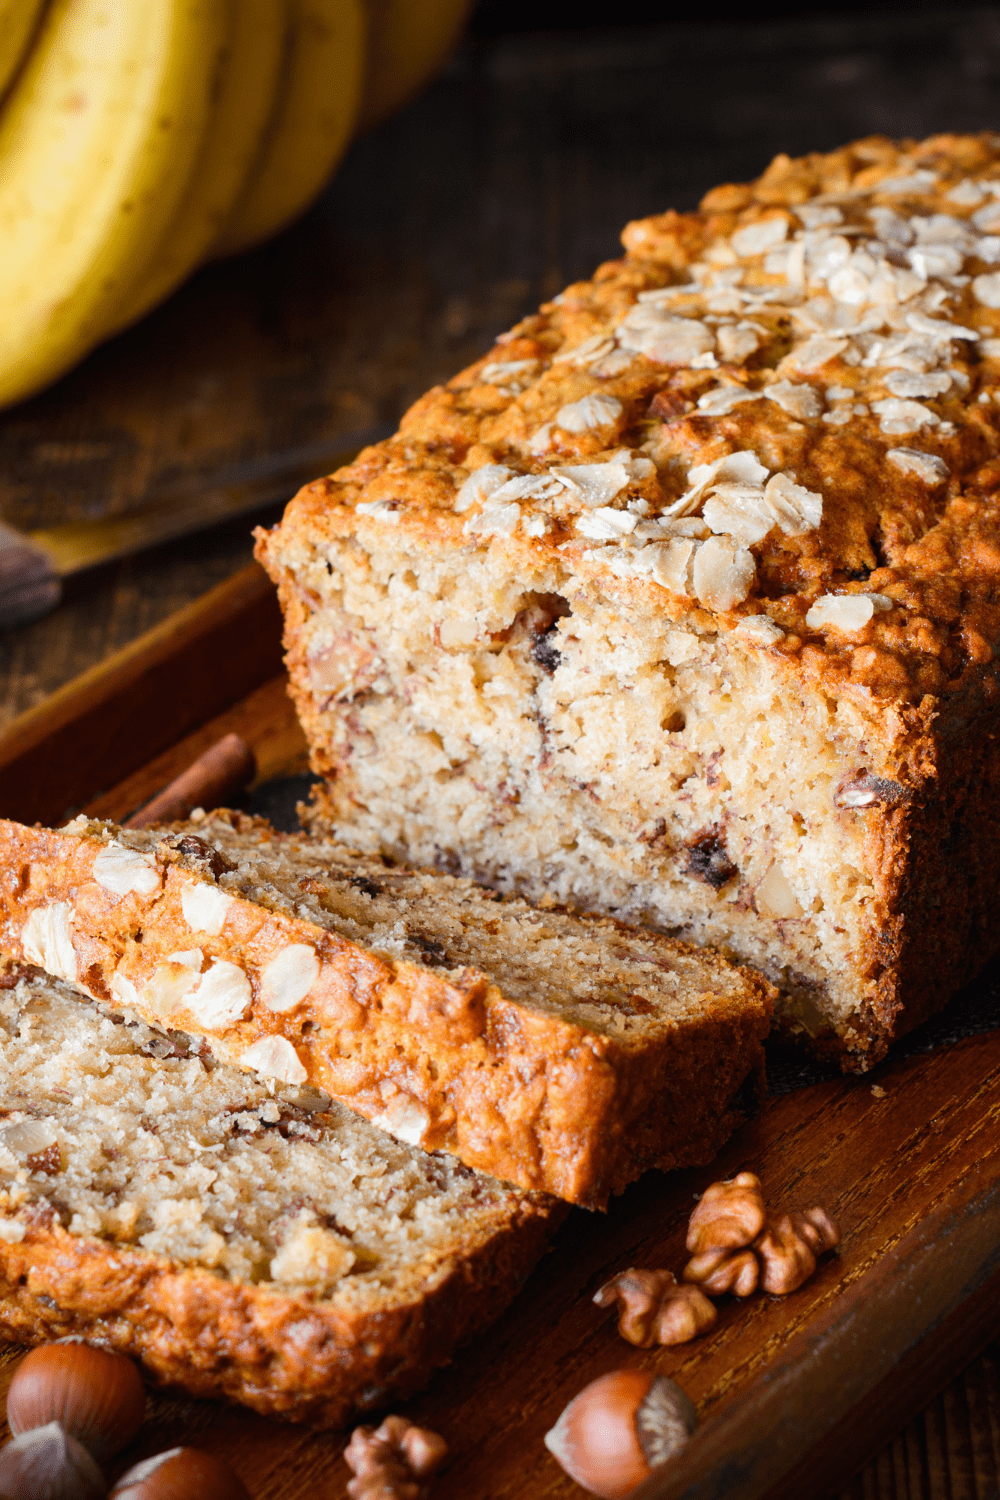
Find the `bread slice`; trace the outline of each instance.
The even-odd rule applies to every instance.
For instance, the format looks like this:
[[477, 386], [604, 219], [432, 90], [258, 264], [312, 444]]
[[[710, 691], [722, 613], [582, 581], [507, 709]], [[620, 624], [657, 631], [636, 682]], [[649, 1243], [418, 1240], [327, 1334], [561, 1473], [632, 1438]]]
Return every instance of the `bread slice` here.
[[151, 1378], [200, 1396], [227, 1397], [266, 1413], [318, 1425], [344, 1425], [352, 1412], [379, 1407], [425, 1382], [462, 1341], [496, 1317], [518, 1290], [564, 1210], [555, 1200], [514, 1190], [455, 1162], [397, 1141], [312, 1088], [267, 1084], [238, 1069], [214, 1064], [195, 1038], [157, 1033], [133, 1016], [124, 1021], [55, 979], [19, 976], [8, 967], [0, 979], [0, 1334], [22, 1344], [75, 1334], [136, 1357]]
[[300, 493], [257, 551], [280, 587], [292, 684], [316, 770], [328, 779], [317, 823], [360, 848], [459, 871], [537, 899], [543, 894], [722, 947], [764, 971], [782, 990], [779, 1014], [861, 1071], [964, 984], [1000, 946], [1000, 867], [993, 834], [1000, 812], [1000, 739], [995, 733], [1000, 673], [1000, 142], [988, 133], [897, 144], [875, 137], [825, 155], [778, 157], [757, 181], [713, 189], [696, 213], [654, 215], [625, 228], [625, 252], [502, 335], [496, 348], [410, 409], [397, 435]]
[[410, 1144], [454, 1153], [469, 1167], [588, 1206], [600, 1206], [649, 1166], [672, 1167], [706, 1162], [757, 1104], [772, 994], [760, 977], [656, 934], [509, 901], [456, 877], [391, 868], [332, 843], [276, 833], [265, 821], [219, 812], [172, 831], [126, 830], [80, 818], [58, 832], [0, 822], [0, 948], [158, 1024], [208, 1038], [214, 1058], [290, 1083], [312, 1083]]

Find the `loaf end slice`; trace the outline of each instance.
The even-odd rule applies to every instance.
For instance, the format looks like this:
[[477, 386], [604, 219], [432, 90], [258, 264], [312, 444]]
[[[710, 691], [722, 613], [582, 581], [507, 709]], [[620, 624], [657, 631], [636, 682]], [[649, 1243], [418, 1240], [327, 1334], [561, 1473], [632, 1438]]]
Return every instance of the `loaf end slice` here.
[[404, 1141], [443, 1152], [516, 1185], [596, 1208], [648, 1168], [703, 1164], [755, 1109], [763, 1083], [763, 1048], [773, 997], [766, 980], [662, 935], [499, 897], [462, 878], [397, 868], [326, 841], [276, 833], [264, 820], [218, 812], [172, 830], [125, 830], [81, 819], [58, 831], [0, 823], [0, 948], [158, 1026], [205, 1038], [215, 1059], [290, 1084], [312, 1083]]
[[20, 977], [8, 967], [0, 976], [0, 1212], [0, 1334], [20, 1344], [75, 1335], [136, 1358], [153, 1381], [203, 1397], [224, 1397], [271, 1416], [334, 1427], [420, 1387], [457, 1347], [498, 1315], [519, 1289], [565, 1210], [555, 1199], [523, 1193], [394, 1139], [312, 1088], [270, 1084], [213, 1061], [197, 1040], [175, 1033], [169, 1041], [133, 1016], [125, 1021], [48, 976]]

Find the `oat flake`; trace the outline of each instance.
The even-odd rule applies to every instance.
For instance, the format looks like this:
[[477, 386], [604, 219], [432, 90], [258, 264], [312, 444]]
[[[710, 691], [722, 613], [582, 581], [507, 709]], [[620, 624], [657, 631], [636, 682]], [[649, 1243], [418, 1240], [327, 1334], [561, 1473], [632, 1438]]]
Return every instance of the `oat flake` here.
[[623, 411], [622, 403], [614, 397], [601, 394], [592, 394], [564, 406], [556, 413], [555, 423], [565, 431], [573, 433], [580, 433], [610, 425], [616, 421]]
[[908, 448], [889, 449], [886, 455], [887, 460], [902, 472], [913, 475], [928, 485], [937, 485], [948, 479], [950, 472], [946, 463], [939, 456]]

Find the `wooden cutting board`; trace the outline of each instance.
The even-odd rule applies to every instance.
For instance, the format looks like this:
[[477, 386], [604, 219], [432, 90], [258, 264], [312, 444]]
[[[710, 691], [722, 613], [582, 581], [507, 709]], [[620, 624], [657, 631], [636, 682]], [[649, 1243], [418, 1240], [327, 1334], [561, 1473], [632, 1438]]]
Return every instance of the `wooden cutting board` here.
[[[580, 1494], [549, 1457], [541, 1438], [586, 1381], [614, 1367], [649, 1368], [677, 1379], [696, 1403], [702, 1423], [681, 1457], [635, 1494], [638, 1500], [828, 1496], [1000, 1331], [1000, 1031], [888, 1064], [866, 1079], [833, 1079], [770, 1101], [759, 1119], [735, 1137], [711, 1169], [646, 1177], [601, 1216], [574, 1210], [509, 1312], [402, 1411], [446, 1436], [453, 1456], [434, 1488], [435, 1500], [536, 1500]], [[126, 817], [221, 734], [235, 728], [255, 747], [261, 781], [304, 769], [304, 745], [285, 693], [280, 667], [278, 612], [261, 570], [249, 568], [15, 722], [0, 739], [0, 815], [56, 823], [80, 807], [103, 816]], [[606, 1278], [627, 1266], [682, 1268], [684, 1228], [694, 1198], [710, 1181], [745, 1168], [760, 1173], [770, 1204], [788, 1209], [822, 1203], [841, 1223], [844, 1241], [808, 1284], [790, 1297], [724, 1301], [712, 1335], [680, 1348], [639, 1352], [624, 1342], [591, 1297]], [[119, 1465], [183, 1442], [209, 1447], [234, 1464], [256, 1500], [304, 1500], [345, 1490], [344, 1434], [313, 1434], [234, 1409], [157, 1394], [141, 1437]], [[21, 1355], [12, 1350], [0, 1355], [0, 1396]]]

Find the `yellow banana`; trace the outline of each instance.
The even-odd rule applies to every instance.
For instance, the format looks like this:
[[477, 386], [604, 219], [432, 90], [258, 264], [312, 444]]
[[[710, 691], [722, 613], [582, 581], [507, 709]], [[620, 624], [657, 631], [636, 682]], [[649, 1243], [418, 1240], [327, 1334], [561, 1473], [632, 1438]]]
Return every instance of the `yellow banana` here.
[[44, 0], [0, 0], [0, 99], [2, 97], [15, 74], [29, 45]]
[[286, 0], [229, 0], [233, 10], [233, 31], [223, 59], [214, 109], [201, 154], [177, 214], [150, 260], [144, 265], [109, 331], [115, 332], [133, 322], [166, 297], [205, 256], [220, 233], [249, 176], [259, 152], [276, 101], [284, 56]]
[[293, 220], [321, 191], [351, 139], [359, 103], [364, 70], [365, 18], [361, 0], [288, 0], [290, 26], [284, 88], [261, 155], [245, 190], [212, 253], [226, 256], [258, 243]]
[[0, 113], [0, 405], [34, 392], [69, 368], [102, 337], [137, 261], [157, 242], [176, 211], [194, 167], [210, 115], [211, 94], [226, 34], [227, 13], [220, 0], [52, 0], [23, 71]]
[[363, 131], [386, 118], [409, 99], [441, 66], [457, 42], [471, 10], [471, 0], [369, 0], [371, 20], [367, 71], [362, 105], [359, 113], [358, 128]]

